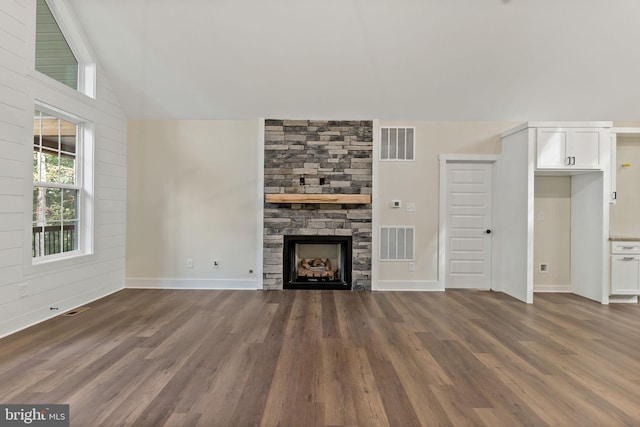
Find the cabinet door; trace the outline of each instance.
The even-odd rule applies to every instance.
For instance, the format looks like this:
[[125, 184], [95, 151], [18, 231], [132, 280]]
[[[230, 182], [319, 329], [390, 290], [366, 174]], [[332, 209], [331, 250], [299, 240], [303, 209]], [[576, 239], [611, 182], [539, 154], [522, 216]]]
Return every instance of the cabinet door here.
[[628, 255], [611, 255], [611, 294], [616, 295], [640, 295], [640, 256], [636, 255], [626, 256]]
[[566, 155], [570, 158], [571, 168], [584, 169], [600, 169], [600, 131], [597, 129], [576, 129], [569, 132], [567, 136], [567, 142]]
[[537, 151], [537, 169], [563, 169], [569, 166], [568, 157], [566, 152], [567, 140], [567, 131], [560, 129], [537, 129], [536, 143]]

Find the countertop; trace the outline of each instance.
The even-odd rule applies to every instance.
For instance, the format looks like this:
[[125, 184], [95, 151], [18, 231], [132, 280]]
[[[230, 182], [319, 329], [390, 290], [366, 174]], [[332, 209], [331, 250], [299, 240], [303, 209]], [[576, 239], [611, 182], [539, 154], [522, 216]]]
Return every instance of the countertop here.
[[612, 241], [640, 241], [640, 237], [626, 237], [614, 236], [610, 236], [609, 240]]

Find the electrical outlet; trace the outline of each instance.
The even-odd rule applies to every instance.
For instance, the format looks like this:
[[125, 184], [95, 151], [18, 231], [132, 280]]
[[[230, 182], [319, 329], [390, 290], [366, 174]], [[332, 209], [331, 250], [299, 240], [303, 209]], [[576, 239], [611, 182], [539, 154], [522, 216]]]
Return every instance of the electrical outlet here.
[[187, 269], [188, 268], [193, 268], [193, 259], [189, 258], [188, 258], [186, 262]]
[[219, 268], [219, 260], [215, 259], [213, 261], [213, 268]]
[[406, 205], [406, 208], [407, 212], [415, 212], [416, 210], [416, 204], [412, 202], [408, 202]]
[[412, 272], [415, 271], [415, 263], [413, 262], [409, 262], [408, 265], [408, 271]]
[[19, 296], [21, 297], [25, 297], [29, 295], [28, 285], [26, 284], [23, 284], [19, 285]]

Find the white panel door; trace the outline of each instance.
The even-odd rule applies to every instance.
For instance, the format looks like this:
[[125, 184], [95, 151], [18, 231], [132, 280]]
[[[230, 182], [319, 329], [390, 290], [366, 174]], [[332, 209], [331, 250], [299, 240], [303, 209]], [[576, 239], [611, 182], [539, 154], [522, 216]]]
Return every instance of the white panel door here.
[[458, 163], [448, 162], [447, 167], [446, 269], [445, 288], [460, 288], [491, 289], [491, 267], [492, 181], [492, 163]]

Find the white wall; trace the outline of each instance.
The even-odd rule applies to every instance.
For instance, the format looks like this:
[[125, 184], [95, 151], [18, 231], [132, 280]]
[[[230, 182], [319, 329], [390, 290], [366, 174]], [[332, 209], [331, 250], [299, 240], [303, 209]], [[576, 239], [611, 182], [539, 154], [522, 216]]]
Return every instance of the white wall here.
[[[439, 154], [499, 154], [501, 145], [500, 133], [521, 123], [504, 122], [401, 122], [381, 121], [380, 126], [415, 126], [415, 162], [395, 162], [377, 161], [377, 179], [374, 190], [374, 209], [376, 213], [376, 222], [373, 226], [415, 225], [416, 229], [416, 250], [415, 271], [409, 271], [407, 262], [380, 262], [374, 246], [373, 262], [378, 263], [374, 289], [437, 289], [445, 286], [438, 283], [439, 187]], [[394, 209], [389, 206], [392, 199], [401, 199], [403, 209]], [[409, 201], [416, 204], [416, 212], [407, 212], [406, 205]]]
[[[260, 229], [262, 202], [260, 192], [260, 121], [186, 121], [131, 121], [129, 128], [129, 228], [127, 244], [127, 282], [129, 287], [190, 288], [261, 288], [259, 272]], [[379, 121], [379, 126], [416, 126], [416, 160], [412, 162], [375, 162], [377, 177], [374, 190], [375, 225], [414, 225], [416, 229], [416, 252], [415, 271], [409, 272], [407, 262], [380, 262], [374, 246], [375, 289], [438, 289], [439, 154], [495, 154], [501, 151], [500, 134], [520, 123], [506, 122], [451, 122]], [[536, 177], [536, 210], [545, 209], [545, 221], [532, 224], [535, 234], [535, 259], [519, 258], [517, 266], [549, 261], [552, 270], [546, 275], [535, 275], [536, 290], [550, 290], [571, 284], [568, 222], [570, 225], [570, 179], [566, 177]], [[505, 212], [494, 212], [494, 220], [512, 215], [513, 200], [505, 200]], [[392, 199], [402, 199], [403, 209], [393, 209], [388, 205]], [[523, 286], [519, 298], [532, 299], [531, 289]], [[416, 202], [416, 212], [406, 212], [406, 202]], [[524, 194], [525, 189], [515, 186], [514, 198]], [[214, 257], [221, 261], [217, 270], [210, 266]], [[509, 265], [504, 272], [505, 277], [513, 273], [513, 265]], [[193, 268], [186, 268], [188, 258], [193, 259]], [[203, 192], [211, 196], [202, 198]]]
[[[93, 100], [34, 71], [35, 1], [2, 1], [0, 5], [0, 112], [0, 337], [123, 288], [124, 282], [126, 179], [126, 121], [123, 112], [99, 65], [98, 68], [97, 98]], [[35, 99], [76, 114], [94, 123], [96, 128], [94, 192], [95, 205], [94, 236], [94, 254], [84, 257], [34, 266], [31, 259], [31, 228], [33, 113]], [[27, 284], [28, 295], [20, 297], [20, 285]], [[49, 307], [58, 307], [59, 311], [51, 311]]]
[[[535, 214], [534, 223], [534, 291], [558, 291], [571, 292], [571, 176], [535, 176], [534, 205]], [[539, 267], [540, 263], [548, 264], [548, 272], [540, 272]]]
[[[258, 272], [262, 268], [256, 254], [260, 247], [262, 207], [260, 188], [261, 151], [259, 121], [184, 121], [129, 121], [128, 154], [129, 163], [128, 184], [127, 287], [150, 288], [261, 288]], [[416, 270], [410, 273], [406, 262], [379, 262], [377, 253], [373, 254], [378, 270], [378, 289], [428, 289], [438, 279], [438, 230], [439, 154], [494, 154], [500, 152], [500, 133], [517, 125], [510, 122], [382, 122], [382, 126], [416, 126], [416, 162], [379, 162], [374, 207], [378, 215], [378, 225], [416, 225]], [[398, 198], [405, 202], [416, 202], [416, 212], [390, 209], [389, 201]], [[212, 259], [220, 259], [220, 268], [212, 268]], [[187, 267], [187, 259], [193, 259], [193, 267]]]
[[[262, 288], [258, 278], [262, 269], [261, 255], [258, 263], [261, 230], [262, 211], [260, 161], [263, 148], [260, 142], [261, 121], [133, 121], [129, 122], [129, 144], [127, 261], [126, 265], [127, 287], [154, 288]], [[213, 259], [219, 260], [219, 268], [213, 268]], [[192, 259], [193, 267], [187, 267], [187, 259]]]
[[[617, 173], [617, 200], [615, 205], [611, 205], [610, 212], [610, 235], [617, 237], [630, 237], [640, 239], [640, 137], [624, 137], [618, 134], [617, 145], [617, 163], [615, 172]], [[630, 167], [623, 167], [622, 164], [630, 164]]]

